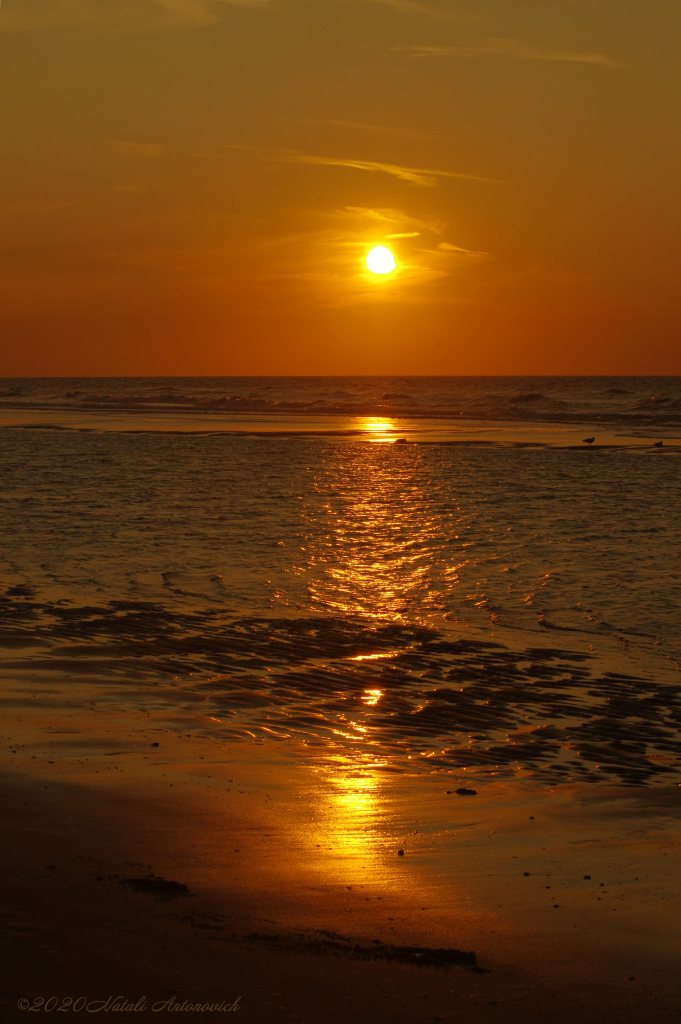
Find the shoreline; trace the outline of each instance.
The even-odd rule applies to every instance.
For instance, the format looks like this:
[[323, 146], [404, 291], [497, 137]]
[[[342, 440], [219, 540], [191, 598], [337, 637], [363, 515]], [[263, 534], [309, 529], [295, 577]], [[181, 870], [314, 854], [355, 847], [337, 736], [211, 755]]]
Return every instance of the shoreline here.
[[[203, 413], [199, 418], [191, 412], [183, 413], [187, 421], [181, 426], [176, 415], [112, 414], [93, 414], [65, 415], [61, 420], [51, 412], [50, 418], [7, 416], [0, 407], [0, 429], [11, 431], [38, 431], [71, 433], [110, 434], [132, 437], [151, 435], [192, 439], [299, 441], [319, 441], [376, 444], [408, 444], [418, 446], [476, 448], [497, 451], [543, 451], [572, 452], [576, 451], [678, 453], [681, 443], [678, 426], [635, 426], [628, 429], [626, 424], [595, 425], [590, 421], [491, 421], [471, 419], [465, 423], [455, 418], [443, 419], [395, 416], [374, 425], [374, 416], [339, 416], [340, 424], [331, 425], [332, 415], [312, 427], [302, 419], [294, 426], [281, 418], [270, 422], [262, 416], [250, 424], [247, 417], [220, 419], [220, 414]], [[599, 443], [585, 443], [580, 435], [593, 429], [599, 429]]]
[[[518, 780], [478, 783], [475, 797], [459, 796], [441, 775], [343, 777], [282, 758], [275, 745], [225, 744], [203, 737], [189, 748], [187, 739], [167, 733], [158, 749], [163, 761], [127, 760], [125, 769], [100, 769], [107, 752], [84, 766], [71, 755], [38, 765], [28, 754], [0, 774], [3, 814], [2, 870], [6, 885], [2, 997], [7, 1021], [24, 1019], [17, 999], [52, 995], [101, 999], [120, 993], [156, 1002], [175, 997], [217, 1004], [240, 996], [242, 1017], [254, 1021], [443, 1020], [463, 1015], [470, 1020], [675, 1020], [675, 963], [680, 931], [673, 912], [681, 893], [673, 868], [679, 852], [680, 787], [539, 786]], [[417, 946], [430, 964], [437, 950], [456, 950], [476, 957], [417, 967], [396, 950]], [[167, 891], [144, 882], [150, 875], [181, 887]], [[139, 1011], [117, 1010], [120, 1019], [140, 1019]], [[183, 1019], [206, 1018], [186, 1009]]]

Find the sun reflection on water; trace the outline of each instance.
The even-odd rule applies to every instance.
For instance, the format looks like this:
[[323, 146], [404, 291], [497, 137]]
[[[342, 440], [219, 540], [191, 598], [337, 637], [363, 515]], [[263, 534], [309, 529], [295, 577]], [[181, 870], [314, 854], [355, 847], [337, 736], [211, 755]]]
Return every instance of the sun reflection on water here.
[[361, 422], [360, 428], [368, 434], [372, 442], [384, 442], [393, 440], [392, 435], [395, 430], [394, 421], [387, 419], [383, 419], [375, 417], [371, 417]]
[[383, 691], [379, 689], [369, 689], [364, 691], [361, 700], [368, 706], [375, 706], [383, 695]]
[[355, 814], [365, 814], [370, 811], [374, 814], [376, 807], [376, 800], [379, 790], [379, 781], [376, 776], [367, 774], [360, 777], [354, 776], [349, 776], [339, 773], [334, 777], [335, 791], [332, 797], [332, 804], [338, 811], [342, 811], [344, 816]]
[[351, 759], [340, 758], [336, 763], [327, 766], [323, 773], [325, 778], [322, 824], [324, 839], [335, 845], [344, 857], [358, 858], [358, 863], [368, 856], [375, 857], [381, 853], [383, 845], [383, 828], [387, 813], [387, 809], [384, 791], [385, 781], [381, 775], [381, 769], [387, 767], [387, 762], [372, 759], [363, 770], [358, 772], [356, 763]]
[[354, 656], [348, 659], [348, 660], [357, 662], [382, 660], [397, 657], [400, 652], [396, 651], [395, 652], [385, 653], [384, 652], [373, 654], [366, 654]]
[[332, 500], [326, 499], [323, 506], [326, 518], [324, 531], [317, 530], [318, 517], [315, 513], [315, 530], [306, 530], [306, 545], [311, 571], [308, 591], [314, 603], [343, 615], [361, 615], [376, 620], [401, 620], [412, 609], [418, 609], [421, 620], [425, 610], [443, 610], [441, 584], [434, 586], [435, 572], [432, 555], [432, 532], [436, 525], [431, 510], [430, 494], [414, 484], [414, 462], [402, 458], [402, 449], [392, 446], [393, 435], [381, 433], [392, 428], [385, 420], [366, 420], [367, 428], [377, 437], [388, 437], [392, 444], [368, 450], [363, 446], [349, 446], [340, 451], [336, 462], [325, 469], [324, 480], [315, 481], [315, 489], [328, 496], [328, 477], [333, 477], [334, 491]]

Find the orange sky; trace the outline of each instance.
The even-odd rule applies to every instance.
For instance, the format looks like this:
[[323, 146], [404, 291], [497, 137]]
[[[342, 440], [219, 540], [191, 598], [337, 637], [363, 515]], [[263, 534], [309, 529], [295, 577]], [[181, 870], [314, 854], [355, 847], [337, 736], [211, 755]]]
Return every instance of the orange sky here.
[[[681, 4], [674, 0], [474, 0], [164, 0], [3, 0], [0, 12], [0, 117], [3, 157], [0, 167], [0, 375], [434, 373], [681, 373], [681, 303], [679, 239]], [[367, 273], [363, 258], [374, 243], [391, 247], [399, 266], [384, 279]]]

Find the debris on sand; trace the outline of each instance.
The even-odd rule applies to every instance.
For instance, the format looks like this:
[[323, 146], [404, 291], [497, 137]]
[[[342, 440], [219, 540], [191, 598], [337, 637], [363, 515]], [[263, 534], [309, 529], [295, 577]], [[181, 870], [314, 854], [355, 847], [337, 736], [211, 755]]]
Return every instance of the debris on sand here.
[[189, 894], [190, 890], [187, 886], [176, 881], [166, 879], [152, 875], [141, 878], [124, 878], [120, 880], [120, 884], [124, 885], [128, 885], [135, 891], [147, 893], [154, 895], [170, 897]]
[[454, 949], [434, 948], [411, 946], [395, 946], [384, 944], [375, 939], [370, 946], [363, 946], [346, 937], [324, 932], [317, 932], [322, 938], [317, 938], [307, 935], [290, 936], [251, 934], [245, 937], [249, 943], [260, 944], [286, 951], [323, 955], [328, 954], [362, 960], [379, 960], [428, 967], [448, 968], [457, 965], [482, 973], [483, 969], [478, 966], [476, 953]]

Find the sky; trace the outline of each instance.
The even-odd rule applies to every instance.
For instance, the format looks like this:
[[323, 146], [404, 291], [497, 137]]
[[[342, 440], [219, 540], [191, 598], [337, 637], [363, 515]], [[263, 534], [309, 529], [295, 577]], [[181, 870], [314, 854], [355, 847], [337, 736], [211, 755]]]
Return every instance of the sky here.
[[[680, 200], [681, 6], [677, 0], [228, 0], [1, 0], [0, 34], [0, 376], [320, 374], [681, 374]], [[364, 257], [375, 244], [391, 248], [398, 269], [380, 277], [367, 271]]]

